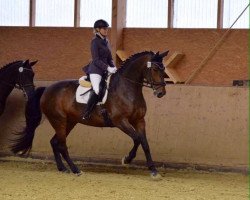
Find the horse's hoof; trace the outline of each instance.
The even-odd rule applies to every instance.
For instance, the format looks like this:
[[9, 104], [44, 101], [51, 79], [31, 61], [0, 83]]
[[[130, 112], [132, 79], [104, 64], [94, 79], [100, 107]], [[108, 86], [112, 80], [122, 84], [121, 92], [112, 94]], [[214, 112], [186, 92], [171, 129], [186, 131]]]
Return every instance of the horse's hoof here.
[[162, 180], [162, 176], [157, 172], [151, 172], [150, 177], [151, 175], [152, 180], [157, 181]]
[[83, 172], [76, 167], [77, 168], [71, 169], [74, 174], [78, 176], [80, 176]]
[[81, 176], [83, 173], [83, 171], [80, 171], [74, 174], [77, 176]]
[[128, 163], [126, 163], [126, 157], [125, 155], [122, 159], [122, 161], [121, 161], [123, 166], [128, 166]]

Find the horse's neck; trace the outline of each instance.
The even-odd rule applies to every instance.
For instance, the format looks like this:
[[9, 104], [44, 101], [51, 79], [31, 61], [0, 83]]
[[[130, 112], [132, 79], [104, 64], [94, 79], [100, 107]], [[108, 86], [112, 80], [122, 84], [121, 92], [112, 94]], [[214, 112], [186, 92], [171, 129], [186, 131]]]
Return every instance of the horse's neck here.
[[0, 75], [0, 101], [1, 103], [6, 101], [7, 98], [14, 88], [14, 84], [16, 84], [12, 81], [10, 81], [13, 76], [10, 72], [6, 71], [3, 71]]
[[4, 110], [7, 98], [12, 91], [14, 87], [9, 87], [11, 86], [4, 85], [0, 83], [0, 114], [1, 116]]
[[4, 83], [0, 83], [0, 103], [5, 103], [6, 100], [9, 95], [12, 91], [14, 87], [7, 85], [2, 84]]
[[114, 81], [114, 85], [111, 81], [112, 84], [116, 89], [115, 95], [120, 95], [124, 96], [125, 93], [126, 95], [122, 98], [126, 98], [132, 100], [138, 99], [138, 100], [143, 98], [142, 91], [143, 80], [145, 67], [145, 58], [143, 59], [138, 60], [138, 62], [135, 62], [129, 66], [126, 67], [126, 69], [120, 69], [124, 71], [122, 71], [115, 75]]
[[11, 66], [10, 68], [4, 69], [1, 71], [0, 72], [0, 83], [3, 82], [8, 83], [14, 85], [15, 85], [16, 82], [18, 77], [18, 71], [17, 66]]
[[145, 68], [145, 61], [141, 60], [137, 63], [131, 64], [127, 69], [123, 71], [122, 76], [128, 78], [129, 80], [134, 81], [138, 83], [142, 83], [143, 81], [143, 75]]

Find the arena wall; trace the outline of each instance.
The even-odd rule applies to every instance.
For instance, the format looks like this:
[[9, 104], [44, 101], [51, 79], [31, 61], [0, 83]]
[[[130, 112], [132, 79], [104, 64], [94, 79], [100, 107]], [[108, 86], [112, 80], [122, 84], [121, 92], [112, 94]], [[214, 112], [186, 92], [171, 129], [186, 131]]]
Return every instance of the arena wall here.
[[[163, 51], [169, 48], [170, 52], [170, 55], [176, 52], [181, 52], [186, 56], [179, 62], [175, 68], [178, 74], [182, 80], [186, 80], [190, 75], [202, 62], [209, 54], [209, 53], [227, 30], [209, 29], [167, 29], [155, 31], [154, 29], [125, 29], [124, 34], [124, 49], [130, 51], [130, 53], [134, 53], [144, 49], [157, 51], [158, 50]], [[248, 30], [232, 30], [219, 47], [212, 55], [213, 55], [199, 73], [194, 78], [191, 83], [193, 85], [226, 86], [231, 86], [233, 80], [245, 80], [249, 79], [248, 70]]]
[[[248, 88], [236, 87], [215, 87], [172, 85], [166, 87], [167, 95], [160, 99], [154, 97], [150, 89], [145, 89], [144, 93], [148, 108], [146, 119], [148, 140], [154, 160], [160, 163], [182, 165], [214, 166], [219, 168], [246, 169], [248, 164], [248, 102], [249, 104]], [[132, 146], [132, 140], [126, 135], [116, 128], [95, 128], [78, 124], [72, 131], [68, 139], [69, 152], [72, 156], [80, 158], [93, 158], [97, 160], [118, 160], [128, 153]], [[13, 137], [9, 133], [19, 130], [24, 124], [24, 101], [20, 91], [14, 91], [11, 95], [8, 101], [5, 112], [0, 121], [1, 133], [1, 152], [8, 152], [8, 140]], [[52, 152], [49, 142], [54, 133], [46, 118], [43, 118], [42, 122], [37, 130], [32, 151], [33, 155], [51, 156]], [[136, 160], [146, 160], [140, 147]], [[37, 82], [37, 85], [50, 85], [52, 82]]]
[[[167, 95], [161, 99], [154, 98], [151, 90], [145, 88], [144, 93], [147, 101], [148, 111], [146, 118], [147, 124], [147, 134], [153, 157], [157, 161], [163, 163], [169, 163], [226, 167], [241, 169], [246, 169], [248, 162], [248, 107], [249, 101], [248, 88], [238, 87], [230, 87], [234, 79], [248, 79], [248, 30], [232, 30], [228, 36], [202, 70], [189, 85], [167, 85]], [[0, 66], [19, 59], [39, 60], [34, 69], [36, 74], [35, 79], [38, 85], [48, 85], [57, 80], [79, 78], [82, 74], [81, 67], [90, 61], [90, 53], [89, 48], [91, 39], [93, 36], [92, 29], [84, 28], [56, 28], [36, 27], [32, 28], [16, 27], [0, 27]], [[176, 69], [181, 78], [186, 79], [201, 62], [226, 30], [204, 29], [124, 29], [123, 36], [123, 44], [124, 50], [131, 54], [141, 51], [148, 50], [159, 51], [170, 50], [170, 56], [177, 51], [183, 52], [186, 56], [177, 64]], [[127, 154], [132, 146], [132, 142], [127, 136], [117, 129], [105, 128], [96, 128], [78, 125], [69, 137], [68, 144], [71, 155], [84, 158], [109, 159], [118, 159]], [[20, 91], [15, 90], [8, 99], [5, 112], [0, 119], [0, 133], [1, 152], [9, 152], [7, 147], [11, 132], [17, 130], [24, 124], [24, 101]], [[53, 135], [53, 130], [45, 118], [37, 131], [34, 143], [33, 154], [51, 156], [52, 152], [48, 142]], [[146, 160], [140, 148], [137, 160]]]
[[[40, 60], [35, 68], [36, 74], [36, 80], [59, 80], [69, 78], [77, 78], [82, 74], [81, 67], [90, 61], [90, 41], [93, 36], [92, 29], [88, 28], [55, 28], [37, 27], [33, 28], [15, 27], [0, 27], [0, 66], [8, 63], [14, 60], [23, 59]], [[186, 80], [199, 64], [205, 59], [209, 52], [224, 34], [226, 30], [210, 29], [130, 29], [124, 29], [123, 36], [123, 44], [124, 50], [131, 54], [145, 50], [162, 51], [169, 49], [170, 51], [169, 57], [176, 51], [183, 52], [185, 56], [176, 67], [177, 72], [182, 79]], [[248, 79], [248, 30], [232, 30], [218, 49], [201, 71], [190, 84], [197, 85], [224, 86], [231, 86], [233, 80], [242, 79]]]

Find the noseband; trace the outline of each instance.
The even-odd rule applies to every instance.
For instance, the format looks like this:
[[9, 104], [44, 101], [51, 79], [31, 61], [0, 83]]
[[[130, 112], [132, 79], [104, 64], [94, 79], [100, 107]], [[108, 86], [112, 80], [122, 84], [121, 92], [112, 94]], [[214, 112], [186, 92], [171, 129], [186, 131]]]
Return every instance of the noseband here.
[[147, 83], [146, 84], [151, 86], [148, 86], [154, 90], [154, 91], [158, 89], [163, 86], [167, 86], [166, 85], [165, 81], [157, 82], [153, 80], [152, 71], [152, 70], [154, 67], [152, 65], [153, 63], [156, 67], [155, 68], [160, 70], [164, 71], [165, 68], [164, 67], [162, 63], [160, 62], [147, 62], [147, 74], [150, 74], [147, 76], [151, 79], [149, 80], [144, 80], [143, 83]]

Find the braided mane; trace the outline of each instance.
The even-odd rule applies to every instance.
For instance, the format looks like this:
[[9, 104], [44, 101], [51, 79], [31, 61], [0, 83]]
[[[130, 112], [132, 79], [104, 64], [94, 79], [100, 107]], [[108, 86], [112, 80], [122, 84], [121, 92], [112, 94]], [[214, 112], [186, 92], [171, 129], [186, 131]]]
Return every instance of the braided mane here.
[[155, 53], [151, 51], [142, 51], [144, 52], [140, 52], [132, 55], [124, 61], [122, 63], [120, 67], [120, 68], [124, 68], [127, 64], [128, 65], [135, 60], [140, 57], [144, 55], [151, 54], [152, 56], [156, 54]]
[[132, 64], [132, 62], [133, 62], [137, 59], [143, 56], [147, 55], [151, 55], [151, 57], [152, 59], [155, 54], [155, 53], [151, 51], [145, 51], [137, 53], [136, 53], [132, 55], [124, 61], [122, 63], [118, 70], [118, 72], [113, 76], [112, 85], [117, 85], [119, 81], [120, 77], [126, 68]]
[[5, 65], [4, 66], [0, 68], [0, 73], [4, 70], [10, 68], [11, 66], [23, 63], [24, 62], [20, 60], [18, 61], [14, 61]]

